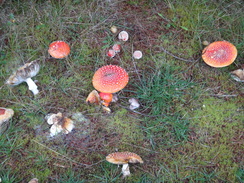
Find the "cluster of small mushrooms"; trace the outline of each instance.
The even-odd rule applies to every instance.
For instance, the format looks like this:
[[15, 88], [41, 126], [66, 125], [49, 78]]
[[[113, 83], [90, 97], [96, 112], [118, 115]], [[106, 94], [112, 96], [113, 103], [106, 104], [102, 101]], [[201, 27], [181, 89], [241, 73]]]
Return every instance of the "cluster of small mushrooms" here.
[[[125, 69], [117, 65], [105, 65], [98, 69], [93, 76], [92, 83], [95, 89], [88, 96], [86, 100], [87, 103], [94, 103], [100, 105], [102, 105], [105, 111], [109, 112], [111, 111], [108, 107], [110, 103], [117, 100], [117, 96], [115, 93], [123, 89], [129, 83], [129, 76]], [[224, 67], [233, 63], [237, 56], [237, 50], [234, 45], [226, 41], [217, 41], [207, 45], [202, 52], [202, 58], [207, 65], [214, 67]], [[40, 70], [39, 62], [35, 60], [20, 67], [14, 74], [10, 76], [6, 82], [6, 84], [13, 86], [26, 82], [30, 91], [36, 96], [39, 92], [38, 87], [32, 79]], [[51, 138], [61, 132], [67, 134], [71, 132], [74, 127], [74, 123], [71, 119], [66, 117], [60, 112], [56, 114], [49, 114], [45, 117], [49, 125], [51, 125], [50, 132]], [[123, 165], [122, 170], [123, 177], [130, 176], [129, 163], [143, 163], [142, 158], [137, 154], [130, 152], [116, 152], [108, 155], [106, 158], [107, 161], [114, 164]], [[70, 52], [70, 47], [65, 41], [55, 41], [50, 44], [48, 52], [53, 58], [60, 59], [67, 57]], [[14, 110], [1, 107], [0, 110], [0, 130], [2, 124], [10, 119], [14, 114]], [[112, 58], [121, 51], [121, 43], [119, 42], [113, 45], [112, 49], [108, 50], [107, 55]], [[129, 39], [129, 34], [125, 31], [121, 31], [118, 35], [118, 40], [125, 42]], [[136, 99], [132, 98], [129, 100], [130, 104], [130, 109], [135, 109], [139, 107], [139, 103]], [[239, 69], [231, 73], [238, 75], [241, 81], [244, 81], [244, 73], [243, 69]], [[136, 50], [132, 55], [136, 60], [142, 58], [142, 53], [140, 50]], [[117, 27], [112, 25], [111, 30], [114, 34], [117, 33]]]

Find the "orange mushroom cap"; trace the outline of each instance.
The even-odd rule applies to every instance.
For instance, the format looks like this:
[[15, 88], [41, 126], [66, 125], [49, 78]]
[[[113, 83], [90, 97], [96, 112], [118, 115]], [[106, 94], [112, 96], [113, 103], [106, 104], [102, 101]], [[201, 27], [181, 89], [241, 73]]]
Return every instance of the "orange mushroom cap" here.
[[101, 93], [103, 92], [99, 93], [100, 98], [103, 102], [101, 103], [106, 106], [107, 107], [108, 107], [113, 98], [113, 94], [111, 93]]
[[49, 46], [49, 50], [48, 51], [51, 56], [55, 58], [59, 58], [60, 59], [65, 57], [69, 55], [70, 51], [70, 47], [66, 42], [62, 41], [54, 41], [56, 42], [52, 42]]
[[202, 53], [202, 57], [205, 63], [213, 67], [224, 67], [229, 65], [233, 63], [237, 56], [237, 50], [235, 46], [227, 41], [217, 41], [210, 44], [206, 47], [204, 49]]
[[107, 161], [114, 164], [119, 164], [136, 163], [143, 163], [143, 162], [142, 158], [138, 155], [134, 153], [130, 152], [117, 152], [109, 154], [106, 158]]
[[95, 73], [92, 80], [93, 85], [95, 89], [101, 92], [106, 93], [114, 93], [119, 91], [124, 88], [127, 84], [129, 80], [129, 77], [127, 72], [122, 68], [116, 65], [107, 65], [98, 69]]

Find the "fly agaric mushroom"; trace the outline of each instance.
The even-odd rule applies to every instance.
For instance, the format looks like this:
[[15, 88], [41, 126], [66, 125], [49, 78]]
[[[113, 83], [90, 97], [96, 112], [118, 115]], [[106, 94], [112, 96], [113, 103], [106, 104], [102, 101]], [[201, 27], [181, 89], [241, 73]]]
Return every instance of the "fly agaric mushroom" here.
[[113, 99], [113, 94], [111, 93], [99, 93], [100, 98], [103, 102], [101, 103], [105, 106], [108, 107], [110, 103]]
[[130, 152], [117, 152], [109, 154], [106, 158], [107, 161], [113, 164], [122, 165], [122, 171], [123, 177], [129, 176], [130, 175], [129, 164], [127, 163], [143, 163], [143, 162], [142, 158], [138, 155], [134, 153]]
[[129, 34], [125, 31], [121, 31], [118, 35], [118, 39], [123, 41], [127, 41], [129, 38]]
[[207, 47], [206, 46], [202, 52], [202, 57], [205, 63], [213, 67], [217, 67], [218, 68], [227, 66], [233, 63], [237, 56], [237, 50], [235, 46], [227, 41], [217, 41], [210, 44]]
[[60, 113], [54, 114], [49, 114], [45, 117], [49, 125], [52, 125], [50, 129], [50, 136], [52, 137], [63, 131], [66, 134], [70, 133], [73, 129], [74, 128], [74, 124], [72, 120], [70, 118], [64, 117], [62, 113], [58, 112]]
[[13, 114], [14, 116], [14, 111], [11, 109], [0, 107], [0, 128], [1, 130], [1, 125], [5, 122], [12, 118]]
[[52, 42], [49, 46], [49, 47], [48, 51], [51, 56], [55, 58], [61, 59], [69, 55], [70, 51], [70, 47], [66, 42], [62, 41], [54, 41], [56, 42]]
[[[127, 84], [129, 80], [129, 77], [127, 72], [122, 68], [116, 65], [107, 65], [98, 69], [95, 73], [93, 77], [92, 82], [94, 87], [97, 91], [102, 92], [99, 94], [102, 100], [104, 100], [103, 96], [105, 97], [106, 95], [106, 101], [109, 95], [111, 98], [111, 95], [109, 94], [115, 93], [123, 89]], [[107, 106], [110, 104], [108, 102], [104, 102], [104, 105]], [[106, 93], [107, 94], [102, 94], [102, 93]]]
[[112, 48], [113, 49], [115, 53], [119, 53], [121, 49], [121, 45], [119, 44], [114, 44]]
[[38, 88], [34, 81], [31, 78], [35, 76], [39, 71], [40, 70], [40, 66], [36, 60], [29, 63], [27, 63], [23, 66], [18, 69], [14, 74], [10, 76], [8, 80], [7, 79], [6, 84], [12, 85], [14, 86], [18, 85], [23, 82], [26, 82], [28, 86], [30, 91], [35, 95], [39, 93], [39, 90], [36, 88]]
[[111, 58], [113, 58], [115, 55], [116, 54], [114, 50], [113, 49], [109, 49], [108, 53], [107, 51], [107, 56]]
[[136, 50], [135, 52], [134, 50], [133, 56], [135, 59], [139, 59], [142, 58], [142, 52], [140, 50]]

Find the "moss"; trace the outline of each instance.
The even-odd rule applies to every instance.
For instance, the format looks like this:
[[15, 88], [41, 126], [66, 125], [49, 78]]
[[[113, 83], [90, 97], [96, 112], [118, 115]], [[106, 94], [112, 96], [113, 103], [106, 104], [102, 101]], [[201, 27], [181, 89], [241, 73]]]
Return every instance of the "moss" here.
[[130, 115], [126, 109], [119, 109], [119, 110], [114, 112], [113, 116], [110, 118], [105, 119], [107, 124], [106, 127], [110, 134], [111, 133], [116, 133], [121, 135], [121, 141], [124, 142], [128, 142], [133, 143], [137, 141], [139, 141], [143, 139], [143, 133], [140, 126], [139, 121], [137, 119]]

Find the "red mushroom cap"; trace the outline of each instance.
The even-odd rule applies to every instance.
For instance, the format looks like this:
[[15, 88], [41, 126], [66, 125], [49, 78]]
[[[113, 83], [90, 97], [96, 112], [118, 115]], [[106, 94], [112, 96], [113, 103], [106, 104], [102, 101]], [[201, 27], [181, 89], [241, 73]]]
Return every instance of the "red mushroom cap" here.
[[56, 42], [52, 42], [49, 46], [49, 50], [48, 51], [51, 56], [55, 58], [59, 58], [60, 59], [65, 57], [69, 55], [70, 51], [70, 47], [66, 42], [62, 41], [54, 41]]
[[229, 65], [233, 63], [237, 56], [237, 50], [235, 46], [227, 41], [217, 41], [210, 44], [206, 47], [204, 49], [202, 53], [202, 57], [205, 63], [213, 67], [224, 67]]
[[114, 57], [116, 53], [115, 50], [111, 49], [107, 52], [107, 56], [108, 56], [112, 58]]
[[119, 91], [124, 88], [127, 84], [129, 80], [129, 77], [127, 72], [122, 68], [116, 65], [107, 65], [98, 69], [95, 73], [92, 80], [93, 85], [95, 89], [101, 92], [106, 93], [114, 93]]
[[119, 44], [114, 44], [112, 48], [115, 52], [116, 53], [120, 52], [121, 48], [121, 45]]

